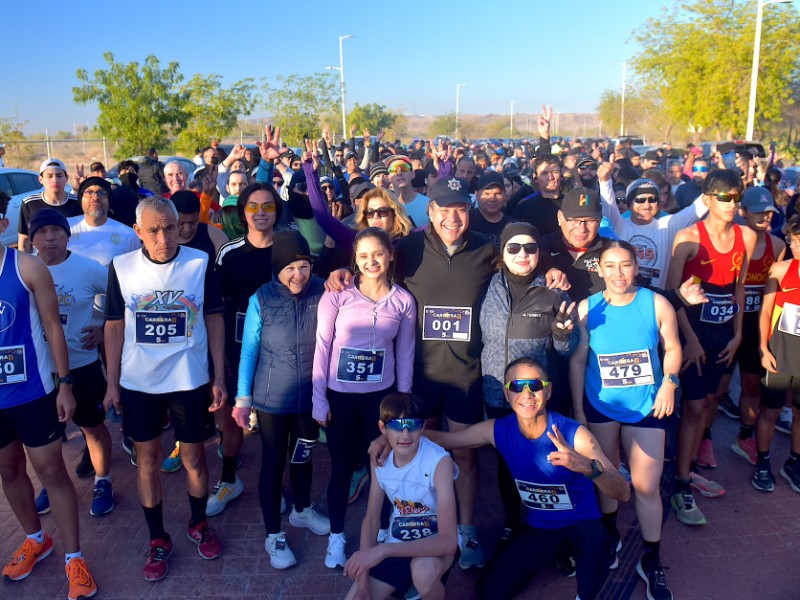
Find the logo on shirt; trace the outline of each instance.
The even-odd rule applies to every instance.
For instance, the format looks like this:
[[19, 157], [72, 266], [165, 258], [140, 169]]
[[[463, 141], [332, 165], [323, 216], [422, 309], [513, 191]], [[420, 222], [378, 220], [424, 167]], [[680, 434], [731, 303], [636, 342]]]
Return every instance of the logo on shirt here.
[[0, 332], [6, 331], [8, 329], [15, 323], [15, 308], [10, 303], [0, 300]]
[[63, 286], [65, 285], [56, 285], [55, 287], [58, 303], [61, 306], [69, 306], [75, 303], [75, 298], [73, 294], [74, 288]]
[[716, 259], [716, 258], [706, 260], [702, 259], [700, 261], [701, 266], [702, 265], [707, 265], [712, 263], [717, 260]]
[[596, 273], [599, 272], [599, 257], [593, 257], [591, 258], [584, 258], [584, 264], [587, 271]]
[[636, 249], [638, 260], [641, 266], [652, 266], [657, 258], [657, 247], [651, 239], [642, 235], [634, 235], [629, 241]]
[[401, 516], [420, 514], [432, 511], [425, 503], [403, 500], [396, 498], [394, 500], [395, 506]]
[[121, 236], [117, 233], [113, 233], [112, 235], [111, 233], [110, 239], [111, 243], [115, 245], [119, 245], [122, 241], [122, 240]]

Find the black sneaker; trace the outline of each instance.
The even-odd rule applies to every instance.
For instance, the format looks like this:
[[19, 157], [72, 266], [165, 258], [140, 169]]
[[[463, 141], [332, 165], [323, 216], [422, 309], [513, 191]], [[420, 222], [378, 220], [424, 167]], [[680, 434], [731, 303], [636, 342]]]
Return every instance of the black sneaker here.
[[646, 573], [642, 566], [641, 559], [637, 564], [636, 571], [646, 583], [646, 595], [649, 600], [672, 600], [673, 596], [666, 582], [664, 571], [660, 563], [653, 569]]
[[567, 577], [574, 577], [576, 574], [576, 564], [574, 558], [571, 556], [567, 556], [567, 557], [556, 559], [555, 564], [556, 569], [562, 576]]
[[754, 488], [763, 492], [773, 492], [775, 488], [775, 484], [776, 480], [771, 471], [769, 463], [757, 463], [751, 482]]
[[793, 491], [800, 493], [800, 460], [794, 460], [788, 459], [780, 470], [780, 474], [788, 481]]
[[75, 472], [79, 478], [87, 478], [95, 475], [95, 470], [92, 463], [89, 451], [87, 446], [84, 450], [81, 460], [76, 467]]
[[719, 401], [718, 410], [733, 419], [739, 420], [741, 417], [741, 413], [739, 408], [733, 401], [727, 392], [722, 394]]

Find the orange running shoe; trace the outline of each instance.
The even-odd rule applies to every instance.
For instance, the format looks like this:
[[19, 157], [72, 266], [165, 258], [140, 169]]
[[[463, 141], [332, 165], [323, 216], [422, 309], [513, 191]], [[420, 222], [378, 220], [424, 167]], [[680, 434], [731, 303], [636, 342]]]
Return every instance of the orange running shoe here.
[[66, 573], [70, 584], [68, 600], [82, 600], [94, 596], [98, 590], [95, 582], [87, 567], [85, 560], [81, 557], [77, 557], [71, 559], [66, 566]]
[[11, 562], [3, 568], [3, 578], [10, 581], [16, 581], [24, 579], [30, 575], [35, 565], [52, 553], [54, 544], [52, 538], [45, 533], [43, 542], [40, 544], [30, 538], [26, 538], [22, 545], [16, 550], [12, 556]]

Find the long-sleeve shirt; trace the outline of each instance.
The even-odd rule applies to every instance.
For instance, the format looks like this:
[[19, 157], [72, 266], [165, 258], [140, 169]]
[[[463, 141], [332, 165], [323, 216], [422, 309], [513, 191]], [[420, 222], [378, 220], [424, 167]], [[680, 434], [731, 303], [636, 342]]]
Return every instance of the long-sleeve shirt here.
[[302, 167], [305, 174], [310, 204], [317, 223], [334, 241], [338, 247], [348, 250], [352, 247], [357, 231], [345, 225], [334, 217], [328, 212], [325, 200], [322, 193], [318, 176], [312, 164], [304, 162]]
[[317, 334], [313, 371], [313, 418], [326, 421], [329, 406], [326, 394], [328, 389], [348, 393], [368, 393], [387, 389], [396, 383], [398, 391], [410, 393], [412, 385], [415, 345], [416, 305], [412, 294], [394, 284], [389, 293], [378, 301], [374, 301], [362, 294], [354, 284], [340, 293], [324, 293], [319, 303]]

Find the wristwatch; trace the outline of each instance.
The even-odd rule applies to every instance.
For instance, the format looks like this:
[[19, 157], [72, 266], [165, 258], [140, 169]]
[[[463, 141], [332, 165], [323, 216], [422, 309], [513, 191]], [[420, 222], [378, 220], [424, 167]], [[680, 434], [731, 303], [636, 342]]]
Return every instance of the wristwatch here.
[[673, 374], [665, 374], [663, 380], [665, 383], [669, 383], [673, 385], [675, 388], [678, 388], [680, 384], [680, 381], [677, 375]]
[[604, 471], [604, 467], [600, 461], [596, 459], [592, 459], [590, 463], [592, 468], [592, 473], [585, 476], [590, 480], [596, 480], [600, 475], [602, 475]]
[[63, 377], [56, 377], [56, 383], [59, 385], [63, 384], [67, 384], [72, 385], [74, 381], [73, 375], [70, 373]]

